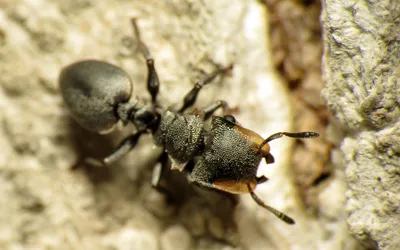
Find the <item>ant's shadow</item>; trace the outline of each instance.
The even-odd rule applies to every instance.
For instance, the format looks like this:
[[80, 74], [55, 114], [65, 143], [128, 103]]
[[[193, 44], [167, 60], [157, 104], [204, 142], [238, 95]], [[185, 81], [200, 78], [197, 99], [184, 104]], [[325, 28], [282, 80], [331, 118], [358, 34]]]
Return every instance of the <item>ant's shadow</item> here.
[[[154, 159], [148, 161], [141, 159], [143, 165], [139, 166], [137, 158], [143, 158], [140, 152], [141, 147], [148, 146], [152, 142], [151, 138], [140, 138], [138, 145], [123, 159], [109, 166], [100, 167], [82, 163], [83, 157], [92, 157], [97, 159], [101, 159], [110, 154], [129, 132], [114, 132], [104, 135], [99, 134], [85, 130], [70, 117], [68, 123], [68, 129], [71, 140], [71, 144], [76, 152], [77, 164], [71, 166], [71, 170], [77, 174], [84, 174], [93, 186], [92, 190], [94, 199], [96, 203], [96, 209], [101, 217], [107, 216], [107, 213], [115, 213], [112, 203], [118, 200], [124, 203], [134, 205], [138, 203], [138, 199], [143, 199], [143, 190], [147, 190], [144, 195], [149, 192], [158, 192], [151, 188], [152, 167], [155, 163]], [[187, 212], [183, 207], [188, 207], [189, 203], [194, 201], [199, 204], [198, 211], [207, 211], [207, 215], [205, 220], [209, 219], [218, 218], [222, 223], [222, 227], [225, 231], [236, 232], [236, 226], [234, 218], [234, 211], [238, 201], [237, 196], [205, 189], [189, 184], [184, 173], [167, 169], [163, 174], [161, 184], [169, 190], [172, 197], [165, 197], [165, 206], [174, 211], [170, 216], [160, 218], [165, 226], [176, 224], [180, 221], [184, 226], [187, 222], [182, 214]], [[207, 238], [213, 241], [216, 240], [225, 244], [237, 244], [228, 239], [220, 238], [216, 239], [211, 233], [206, 232], [197, 239]], [[128, 171], [133, 168], [137, 168], [133, 171]], [[137, 173], [132, 175], [130, 172]]]
[[88, 164], [83, 164], [83, 159], [86, 157], [92, 157], [96, 159], [100, 159], [104, 157], [108, 154], [114, 149], [115, 145], [115, 140], [112, 134], [105, 135], [101, 135], [97, 133], [89, 131], [83, 128], [78, 124], [74, 120], [68, 116], [68, 128], [69, 138], [71, 138], [71, 144], [75, 152], [76, 160], [75, 164], [71, 167], [71, 171], [83, 171], [88, 178], [95, 187], [100, 185], [104, 183], [112, 181], [113, 177], [113, 169], [110, 167], [100, 167], [92, 166]]

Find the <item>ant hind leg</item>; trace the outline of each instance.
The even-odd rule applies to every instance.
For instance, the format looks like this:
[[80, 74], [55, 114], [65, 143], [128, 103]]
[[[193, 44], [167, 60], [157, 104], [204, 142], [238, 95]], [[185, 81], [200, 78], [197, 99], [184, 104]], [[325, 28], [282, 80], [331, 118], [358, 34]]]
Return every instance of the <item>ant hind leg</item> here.
[[136, 145], [140, 137], [144, 132], [145, 131], [140, 131], [135, 134], [129, 136], [124, 139], [112, 153], [102, 159], [98, 159], [90, 157], [84, 157], [80, 159], [77, 163], [72, 166], [72, 169], [77, 169], [79, 165], [84, 164], [91, 165], [89, 166], [101, 167], [109, 165], [115, 162], [120, 159], [132, 150]]

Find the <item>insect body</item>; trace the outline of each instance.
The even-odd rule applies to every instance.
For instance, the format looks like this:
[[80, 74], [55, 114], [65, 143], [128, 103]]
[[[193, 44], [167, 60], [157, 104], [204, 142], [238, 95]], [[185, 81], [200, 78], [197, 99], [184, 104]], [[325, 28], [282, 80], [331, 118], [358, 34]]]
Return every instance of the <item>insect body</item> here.
[[[59, 82], [64, 101], [76, 121], [88, 130], [103, 133], [110, 131], [118, 121], [125, 123], [131, 122], [136, 126], [137, 131], [123, 140], [114, 152], [102, 160], [102, 164], [109, 164], [120, 158], [134, 148], [141, 135], [145, 133], [151, 133], [157, 146], [161, 147], [165, 150], [153, 172], [152, 184], [155, 188], [162, 189], [159, 185], [162, 171], [169, 158], [172, 164], [171, 168], [187, 173], [189, 182], [207, 188], [235, 194], [249, 193], [258, 204], [267, 209], [289, 224], [294, 224], [294, 220], [288, 216], [267, 205], [257, 197], [254, 191], [257, 185], [267, 181], [267, 177], [256, 175], [259, 164], [263, 158], [268, 163], [273, 163], [274, 159], [270, 152], [269, 141], [285, 136], [296, 138], [309, 138], [319, 136], [314, 132], [307, 132], [295, 133], [279, 132], [265, 139], [256, 133], [239, 125], [233, 116], [229, 115], [221, 116], [213, 116], [214, 112], [219, 109], [227, 110], [227, 103], [223, 101], [218, 101], [201, 110], [196, 109], [188, 113], [184, 112], [194, 104], [198, 94], [203, 86], [210, 83], [219, 75], [224, 74], [231, 70], [233, 66], [219, 68], [199, 82], [186, 94], [181, 108], [176, 111], [163, 109], [157, 103], [157, 96], [159, 88], [159, 82], [152, 58], [147, 47], [140, 39], [140, 34], [134, 18], [132, 22], [138, 42], [140, 51], [146, 59], [148, 74], [147, 87], [152, 99], [151, 104], [142, 104], [132, 96], [133, 86], [126, 72], [121, 69], [106, 62], [91, 60], [81, 61], [65, 67], [60, 74]], [[206, 129], [205, 124], [211, 117], [211, 127]]]

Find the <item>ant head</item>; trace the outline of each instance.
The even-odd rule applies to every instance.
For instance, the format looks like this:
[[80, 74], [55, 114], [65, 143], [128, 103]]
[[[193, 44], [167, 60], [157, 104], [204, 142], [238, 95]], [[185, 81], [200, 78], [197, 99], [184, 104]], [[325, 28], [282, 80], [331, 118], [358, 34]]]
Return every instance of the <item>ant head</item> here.
[[260, 135], [239, 125], [233, 116], [223, 116], [225, 117], [213, 116], [211, 124], [211, 129], [205, 141], [205, 149], [200, 161], [190, 174], [193, 181], [205, 185], [210, 185], [214, 188], [227, 192], [236, 194], [247, 193], [254, 190], [258, 184], [257, 175], [258, 168], [261, 158], [270, 159], [269, 146]]
[[270, 153], [270, 147], [269, 145], [260, 135], [253, 131], [245, 128], [240, 125], [233, 116], [229, 115], [226, 115], [222, 118], [227, 122], [234, 125], [233, 128], [242, 134], [244, 138], [248, 141], [252, 148], [256, 149], [258, 153], [260, 153], [265, 160], [267, 164], [270, 164], [275, 162], [274, 158]]

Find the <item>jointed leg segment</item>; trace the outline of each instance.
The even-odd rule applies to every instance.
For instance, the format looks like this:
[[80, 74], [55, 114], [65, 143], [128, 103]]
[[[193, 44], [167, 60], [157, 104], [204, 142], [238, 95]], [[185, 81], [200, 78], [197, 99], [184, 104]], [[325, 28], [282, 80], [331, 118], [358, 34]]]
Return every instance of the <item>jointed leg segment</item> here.
[[157, 164], [154, 167], [152, 174], [152, 178], [151, 183], [152, 187], [156, 189], [156, 190], [170, 198], [172, 197], [171, 193], [165, 188], [159, 184], [161, 183], [160, 182], [164, 172], [167, 169], [168, 165], [168, 154], [165, 152], [163, 152], [159, 159]]
[[145, 44], [141, 39], [140, 36], [140, 32], [138, 27], [136, 23], [136, 19], [134, 18], [131, 20], [134, 31], [134, 33], [138, 41], [138, 48], [140, 52], [144, 57], [146, 60], [148, 71], [147, 84], [147, 88], [152, 98], [152, 102], [154, 106], [156, 104], [156, 100], [159, 90], [159, 79], [154, 64], [154, 60], [151, 56], [148, 48]]
[[222, 100], [218, 100], [207, 107], [203, 109], [204, 115], [205, 113], [204, 120], [208, 120], [213, 114], [217, 109], [222, 108], [225, 114], [228, 108], [228, 104], [224, 101]]
[[141, 131], [128, 137], [123, 140], [119, 145], [109, 156], [105, 157], [102, 161], [105, 165], [108, 165], [120, 159], [124, 156], [131, 150], [135, 147], [140, 137], [143, 133], [143, 131]]
[[135, 147], [140, 137], [144, 132], [145, 131], [139, 131], [137, 133], [127, 137], [123, 140], [113, 152], [104, 158], [102, 159], [98, 159], [90, 157], [85, 157], [80, 159], [72, 168], [72, 169], [76, 169], [80, 164], [87, 164], [91, 166], [101, 167], [109, 165], [125, 156], [127, 153]]
[[232, 70], [233, 66], [234, 65], [230, 65], [227, 67], [219, 68], [203, 79], [196, 83], [194, 87], [186, 94], [184, 98], [183, 105], [178, 112], [182, 113], [188, 108], [192, 106], [195, 102], [199, 93], [203, 86], [208, 84], [214, 80], [218, 75], [227, 73], [228, 71]]

